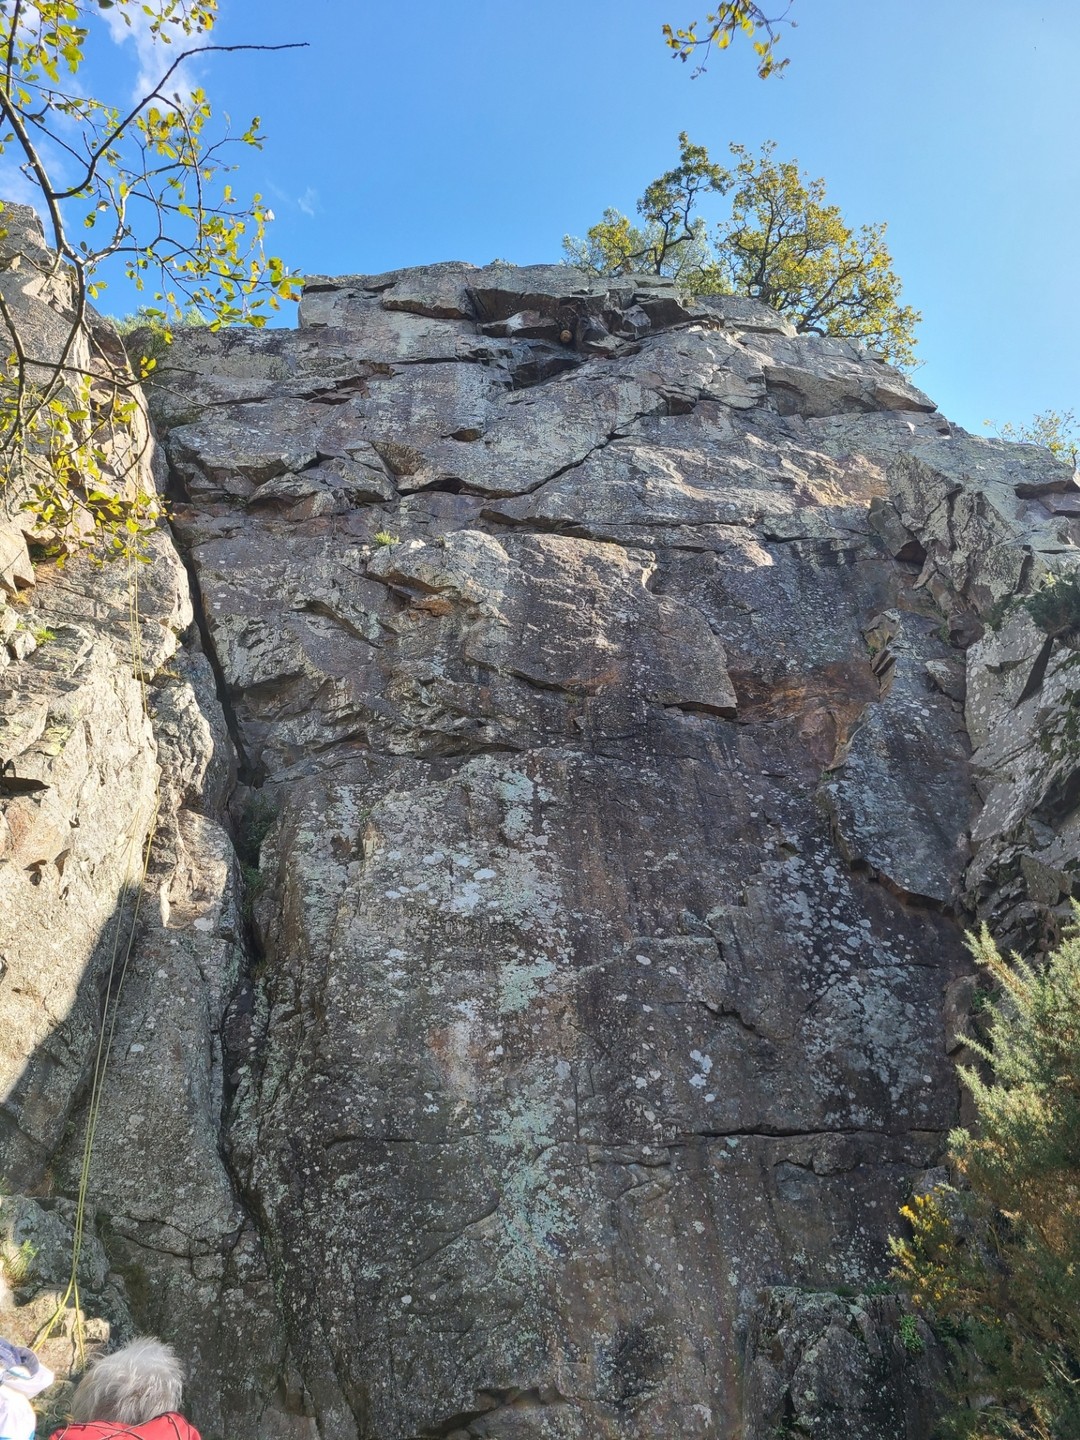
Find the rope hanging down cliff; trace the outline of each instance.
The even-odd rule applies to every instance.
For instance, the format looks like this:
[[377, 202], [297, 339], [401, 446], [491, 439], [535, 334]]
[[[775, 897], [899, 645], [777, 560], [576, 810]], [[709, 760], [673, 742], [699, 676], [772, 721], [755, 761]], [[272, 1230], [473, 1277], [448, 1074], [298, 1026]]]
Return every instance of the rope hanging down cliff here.
[[[115, 1035], [120, 996], [130, 963], [161, 803], [159, 791], [152, 813], [146, 839], [142, 866], [122, 960], [119, 959], [124, 905], [118, 906], [91, 1086], [77, 1197], [72, 1246], [72, 1265], [68, 1284], [53, 1313], [34, 1337], [33, 1348], [37, 1348], [49, 1338], [70, 1303], [74, 1310], [73, 1336], [80, 1368], [85, 1362], [85, 1328], [79, 1301], [78, 1272], [85, 1226], [86, 1204], [96, 1131], [103, 1097], [108, 1061]], [[137, 832], [133, 830], [130, 851], [134, 852]]]

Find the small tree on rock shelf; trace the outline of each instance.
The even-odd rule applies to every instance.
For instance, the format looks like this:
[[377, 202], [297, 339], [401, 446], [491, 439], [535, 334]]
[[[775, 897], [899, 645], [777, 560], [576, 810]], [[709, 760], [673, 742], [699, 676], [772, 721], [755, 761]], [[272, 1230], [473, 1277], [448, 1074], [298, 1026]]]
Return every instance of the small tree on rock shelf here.
[[1034, 415], [1030, 422], [1018, 425], [1008, 422], [1000, 426], [989, 420], [983, 422], [984, 426], [993, 430], [997, 438], [1011, 442], [1037, 445], [1050, 450], [1054, 455], [1077, 466], [1080, 455], [1080, 429], [1075, 412], [1071, 409], [1063, 412], [1050, 409]]

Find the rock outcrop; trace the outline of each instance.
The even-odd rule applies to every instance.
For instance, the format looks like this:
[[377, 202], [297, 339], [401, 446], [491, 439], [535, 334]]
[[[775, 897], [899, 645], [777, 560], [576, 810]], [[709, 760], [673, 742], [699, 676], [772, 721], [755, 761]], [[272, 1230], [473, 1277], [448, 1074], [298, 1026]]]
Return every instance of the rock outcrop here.
[[[195, 1361], [191, 1400], [209, 1434], [227, 1435], [252, 1426], [268, 1434], [288, 1434], [292, 1423], [278, 1399], [285, 1347], [261, 1244], [220, 1151], [226, 1084], [221, 1030], [225, 1011], [246, 970], [238, 869], [224, 807], [235, 782], [235, 759], [209, 664], [199, 646], [187, 573], [167, 530], [147, 538], [147, 564], [97, 564], [74, 555], [63, 567], [29, 563], [41, 528], [8, 489], [4, 551], [24, 554], [0, 613], [0, 761], [43, 788], [21, 794], [0, 775], [0, 1051], [4, 1098], [0, 1114], [0, 1172], [7, 1187], [39, 1196], [2, 1201], [0, 1231], [25, 1301], [2, 1328], [28, 1344], [64, 1294], [72, 1263], [74, 1210], [100, 1043], [107, 1058], [91, 1173], [90, 1204], [108, 1235], [109, 1254], [88, 1240], [78, 1274], [92, 1343], [142, 1327], [185, 1331], [181, 1347]], [[73, 320], [56, 281], [42, 291], [47, 258], [32, 211], [5, 205], [6, 246], [20, 258], [0, 279], [30, 343], [55, 344]], [[130, 470], [130, 433], [116, 437], [118, 488], [156, 489], [167, 472], [144, 424], [132, 448], [142, 459]], [[78, 1358], [71, 1314], [45, 1349], [60, 1375]], [[109, 325], [93, 316], [78, 345], [87, 366], [101, 347], [119, 344]], [[122, 988], [120, 1005], [102, 1006]]]
[[[850, 343], [799, 335], [765, 307], [730, 296], [692, 304], [649, 276], [598, 282], [565, 267], [447, 266], [308, 282], [296, 331], [178, 333], [149, 399], [167, 461], [176, 547], [163, 533], [140, 577], [145, 693], [116, 639], [127, 576], [43, 567], [19, 580], [57, 640], [9, 658], [0, 715], [8, 758], [51, 785], [46, 799], [0, 800], [11, 836], [0, 891], [5, 957], [6, 1169], [58, 1216], [75, 1185], [112, 914], [123, 915], [126, 882], [142, 894], [90, 1176], [110, 1273], [100, 1284], [194, 1359], [193, 1417], [206, 1434], [409, 1440], [413, 1437], [705, 1437], [844, 1433], [871, 1440], [926, 1433], [934, 1358], [900, 1342], [898, 1308], [880, 1291], [898, 1204], [938, 1157], [959, 1105], [953, 1063], [968, 976], [962, 926], [986, 916], [1006, 942], [1035, 946], [1060, 924], [1080, 853], [1073, 649], [1042, 634], [1013, 597], [1077, 561], [1077, 494], [1070, 471], [1040, 450], [975, 439], [951, 427], [907, 379]], [[137, 875], [157, 807], [146, 882]]]

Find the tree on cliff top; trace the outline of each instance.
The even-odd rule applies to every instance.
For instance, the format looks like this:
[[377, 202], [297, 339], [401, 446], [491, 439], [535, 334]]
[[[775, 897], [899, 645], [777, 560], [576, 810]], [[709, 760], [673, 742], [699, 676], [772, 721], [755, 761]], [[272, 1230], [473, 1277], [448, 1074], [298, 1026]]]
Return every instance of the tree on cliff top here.
[[[610, 208], [583, 239], [564, 238], [566, 260], [596, 274], [619, 274], [643, 270], [672, 277], [692, 294], [732, 293], [756, 297], [792, 319], [799, 332], [858, 339], [900, 364], [912, 363], [918, 312], [900, 302], [901, 285], [885, 242], [886, 224], [850, 228], [837, 206], [827, 204], [824, 180], [804, 177], [795, 161], [776, 161], [771, 141], [754, 157], [742, 145], [731, 144], [732, 169], [720, 167], [684, 133], [680, 137], [680, 164], [648, 185], [637, 206], [641, 224]], [[695, 211], [700, 199], [712, 193], [728, 197], [729, 213], [710, 238], [706, 224]]]
[[1058, 458], [1071, 461], [1075, 467], [1080, 456], [1080, 427], [1074, 410], [1059, 411], [1048, 409], [1034, 415], [1030, 422], [1018, 425], [1008, 422], [999, 426], [989, 420], [983, 422], [984, 427], [992, 429], [997, 438], [1011, 442], [1038, 445], [1047, 449]]
[[[1, 0], [0, 22], [0, 154], [14, 160], [46, 227], [52, 257], [34, 256], [45, 289], [64, 313], [63, 335], [29, 335], [0, 286], [0, 465], [4, 479], [44, 536], [76, 531], [106, 532], [108, 551], [129, 553], [139, 532], [156, 521], [150, 497], [128, 494], [138, 455], [121, 464], [110, 438], [134, 425], [134, 377], [93, 335], [86, 354], [88, 305], [104, 290], [101, 266], [117, 263], [139, 290], [150, 287], [149, 314], [166, 326], [193, 306], [216, 326], [238, 322], [265, 325], [266, 309], [297, 295], [298, 281], [262, 249], [265, 227], [272, 216], [258, 195], [243, 205], [228, 182], [228, 148], [261, 145], [258, 119], [237, 136], [212, 131], [212, 112], [204, 92], [185, 79], [185, 65], [196, 54], [289, 46], [209, 45], [218, 0]], [[158, 81], [134, 101], [113, 105], [85, 92], [81, 83], [88, 57], [134, 26], [145, 39], [174, 47]]]
[[1080, 928], [1073, 927], [1041, 967], [1002, 960], [985, 929], [972, 949], [1000, 992], [986, 1007], [988, 1043], [968, 1042], [992, 1078], [965, 1067], [960, 1072], [975, 1101], [979, 1131], [957, 1130], [950, 1135], [950, 1162], [963, 1188], [918, 1197], [903, 1213], [911, 1225], [912, 1238], [892, 1241], [897, 1274], [935, 1326], [955, 1342], [954, 1382], [959, 1404], [952, 1418], [953, 1433], [985, 1440], [1024, 1436], [1026, 1440], [1074, 1440], [1080, 1433]]
[[568, 262], [595, 274], [621, 274], [640, 271], [669, 276], [699, 294], [715, 290], [712, 273], [714, 258], [704, 219], [693, 213], [702, 195], [723, 194], [731, 187], [731, 174], [711, 161], [704, 147], [693, 145], [684, 131], [679, 137], [680, 163], [650, 183], [636, 205], [644, 225], [634, 225], [628, 217], [609, 207], [599, 222], [590, 228], [584, 241], [566, 235], [562, 244]]

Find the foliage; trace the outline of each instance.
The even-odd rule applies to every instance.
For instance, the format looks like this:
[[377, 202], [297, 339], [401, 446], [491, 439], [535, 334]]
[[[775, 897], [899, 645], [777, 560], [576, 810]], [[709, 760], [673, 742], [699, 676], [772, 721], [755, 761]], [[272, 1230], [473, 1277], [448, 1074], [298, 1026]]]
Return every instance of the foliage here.
[[1038, 628], [1051, 637], [1069, 636], [1080, 630], [1080, 571], [1073, 571], [1065, 575], [1050, 574], [1036, 590], [1024, 600], [1024, 604]]
[[[886, 225], [848, 226], [838, 207], [827, 203], [824, 181], [803, 176], [795, 161], [776, 161], [771, 141], [755, 156], [739, 144], [731, 144], [732, 169], [714, 165], [704, 147], [693, 146], [685, 133], [680, 136], [680, 165], [652, 182], [637, 204], [641, 227], [610, 208], [582, 241], [568, 236], [563, 241], [567, 261], [597, 274], [620, 274], [643, 268], [672, 277], [692, 294], [733, 293], [757, 298], [791, 318], [799, 332], [858, 339], [900, 364], [911, 364], [914, 358], [914, 328], [921, 316], [900, 301], [901, 286], [885, 243]], [[710, 240], [703, 220], [693, 213], [700, 199], [709, 193], [728, 196], [729, 212]]]
[[278, 814], [277, 807], [268, 796], [256, 792], [250, 796], [239, 816], [236, 834], [236, 849], [240, 864], [242, 887], [240, 906], [243, 919], [251, 921], [255, 903], [266, 887], [268, 877], [259, 869], [262, 845], [273, 826]]
[[911, 1313], [904, 1313], [899, 1316], [898, 1331], [902, 1346], [910, 1354], [921, 1354], [925, 1348], [925, 1342], [919, 1330], [917, 1317]]
[[986, 1440], [1010, 1437], [1041, 1440], [1071, 1440], [1080, 1433], [1080, 930], [1075, 925], [1041, 967], [1001, 959], [985, 928], [971, 948], [999, 989], [982, 1016], [989, 1042], [967, 1041], [990, 1078], [969, 1067], [960, 1069], [978, 1112], [979, 1133], [957, 1130], [950, 1137], [950, 1159], [960, 1185], [920, 1196], [902, 1212], [911, 1226], [911, 1239], [892, 1241], [897, 1277], [940, 1332], [953, 1337], [958, 1407], [952, 1418], [953, 1432]]
[[913, 362], [913, 329], [921, 317], [911, 307], [900, 305], [900, 283], [885, 244], [886, 224], [862, 226], [857, 232], [846, 224], [838, 207], [827, 204], [824, 180], [805, 178], [794, 161], [775, 162], [771, 142], [756, 159], [738, 144], [731, 147], [736, 163], [731, 219], [721, 227], [715, 250], [726, 289], [756, 297], [791, 318], [800, 332], [859, 338], [904, 364]]
[[263, 842], [272, 828], [278, 813], [277, 807], [268, 796], [256, 793], [251, 796], [241, 812], [237, 827], [236, 848], [243, 864], [257, 869]]
[[[157, 522], [156, 498], [130, 491], [145, 441], [132, 373], [92, 320], [88, 306], [106, 289], [102, 266], [119, 266], [139, 290], [151, 289], [147, 314], [166, 327], [193, 306], [214, 325], [266, 323], [266, 311], [297, 294], [298, 280], [262, 248], [270, 212], [259, 196], [242, 205], [227, 179], [229, 146], [261, 146], [258, 119], [237, 136], [213, 131], [211, 106], [201, 88], [185, 88], [183, 64], [197, 53], [287, 47], [206, 44], [217, 17], [214, 0], [12, 0], [0, 10], [0, 153], [14, 159], [44, 219], [50, 250], [29, 258], [43, 275], [43, 289], [64, 319], [62, 335], [32, 337], [0, 294], [0, 319], [8, 351], [0, 362], [0, 464], [5, 479], [48, 536], [104, 532], [107, 554], [137, 554], [140, 535]], [[84, 91], [96, 49], [110, 43], [108, 30], [135, 23], [175, 51], [157, 84], [131, 104], [114, 105]]]
[[998, 438], [1011, 442], [1037, 445], [1048, 449], [1056, 456], [1064, 460], [1070, 460], [1076, 466], [1080, 449], [1080, 425], [1073, 410], [1058, 412], [1051, 408], [1035, 415], [1029, 423], [1018, 425], [1007, 423], [999, 427], [989, 420], [983, 422], [984, 426], [992, 429]]
[[12, 1241], [5, 1245], [0, 1253], [0, 1272], [5, 1280], [16, 1286], [23, 1284], [26, 1280], [37, 1253], [37, 1248], [28, 1238], [16, 1246]]
[[779, 40], [778, 28], [784, 21], [790, 7], [790, 2], [781, 16], [769, 18], [761, 6], [750, 0], [724, 0], [714, 13], [707, 13], [704, 29], [699, 33], [696, 20], [684, 28], [674, 28], [666, 23], [663, 27], [665, 42], [676, 58], [686, 61], [694, 54], [701, 57], [694, 76], [705, 70], [705, 62], [713, 45], [722, 50], [727, 49], [735, 37], [742, 35], [750, 39], [758, 61], [758, 76], [763, 79], [782, 71], [789, 61], [776, 58], [776, 46]]
[[243, 886], [240, 904], [242, 918], [246, 921], [250, 921], [253, 917], [255, 904], [266, 888], [267, 878], [257, 865], [245, 865], [241, 867]]
[[691, 214], [701, 194], [726, 192], [732, 176], [710, 160], [704, 147], [693, 145], [684, 131], [679, 137], [680, 164], [652, 182], [636, 205], [644, 225], [637, 226], [615, 209], [606, 210], [601, 221], [588, 230], [585, 242], [565, 236], [564, 247], [568, 262], [597, 274], [620, 274], [644, 270], [657, 275], [667, 275], [699, 293], [711, 288], [710, 272], [712, 257], [704, 220]]
[[381, 547], [387, 547], [396, 545], [400, 543], [400, 538], [392, 533], [385, 530], [380, 530], [374, 534], [373, 539], [376, 546]]
[[[118, 333], [124, 338], [147, 331], [151, 331], [163, 337], [170, 336], [171, 332], [160, 320], [152, 307], [141, 306], [133, 313], [120, 317], [110, 317], [110, 321]], [[197, 327], [213, 328], [213, 323], [202, 311], [189, 306], [180, 317], [179, 322], [184, 328]]]

